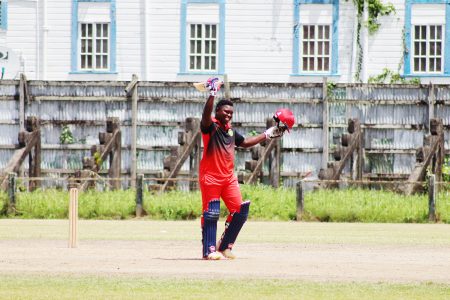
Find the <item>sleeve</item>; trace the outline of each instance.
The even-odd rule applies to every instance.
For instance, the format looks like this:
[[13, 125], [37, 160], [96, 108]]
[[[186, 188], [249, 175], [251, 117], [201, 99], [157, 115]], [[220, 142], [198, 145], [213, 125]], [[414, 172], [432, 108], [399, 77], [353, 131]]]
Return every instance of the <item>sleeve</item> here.
[[235, 130], [235, 146], [239, 147], [245, 139], [240, 133]]
[[203, 127], [200, 122], [200, 127], [201, 131], [203, 134], [207, 134], [211, 133], [216, 125], [213, 121], [209, 127]]

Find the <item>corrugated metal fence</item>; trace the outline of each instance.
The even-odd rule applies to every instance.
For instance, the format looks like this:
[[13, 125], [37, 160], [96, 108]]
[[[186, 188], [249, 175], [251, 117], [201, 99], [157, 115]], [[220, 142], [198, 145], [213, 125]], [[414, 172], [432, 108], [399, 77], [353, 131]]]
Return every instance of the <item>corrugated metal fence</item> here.
[[[339, 142], [340, 134], [345, 131], [348, 118], [359, 118], [364, 129], [365, 149], [365, 176], [408, 175], [415, 163], [415, 149], [423, 145], [423, 138], [426, 133], [430, 116], [443, 119], [445, 130], [445, 147], [448, 155], [450, 147], [450, 86], [433, 86], [338, 84], [284, 84], [230, 83], [230, 97], [235, 103], [234, 125], [244, 136], [254, 131], [263, 132], [267, 118], [279, 107], [291, 108], [296, 117], [297, 123], [293, 132], [283, 137], [281, 170], [285, 185], [291, 185], [306, 172], [311, 171], [316, 176], [322, 164], [322, 134], [324, 93], [328, 102], [329, 145], [330, 149]], [[122, 174], [126, 177], [130, 169], [131, 119], [131, 101], [124, 90], [128, 82], [79, 82], [57, 81], [28, 81], [25, 99], [25, 116], [36, 116], [41, 120], [42, 142], [42, 176], [62, 176], [82, 168], [82, 157], [90, 155], [90, 146], [98, 143], [98, 133], [106, 131], [106, 117], [117, 117], [121, 120], [122, 136]], [[163, 157], [169, 154], [169, 147], [178, 145], [177, 135], [187, 117], [200, 117], [206, 96], [193, 88], [190, 82], [139, 82], [138, 89], [137, 140], [137, 171], [151, 176], [163, 169]], [[4, 168], [11, 157], [17, 144], [20, 115], [20, 81], [0, 81], [0, 169]], [[245, 160], [250, 158], [250, 151], [238, 150], [235, 170], [244, 170]], [[68, 126], [74, 138], [74, 143], [68, 145], [59, 143], [63, 126]], [[183, 173], [189, 173], [188, 161], [182, 168]]]

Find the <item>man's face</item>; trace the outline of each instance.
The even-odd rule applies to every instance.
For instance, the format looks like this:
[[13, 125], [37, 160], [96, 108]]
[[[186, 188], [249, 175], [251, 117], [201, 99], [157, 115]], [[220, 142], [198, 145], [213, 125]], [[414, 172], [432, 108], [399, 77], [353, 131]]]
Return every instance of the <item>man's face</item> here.
[[215, 114], [216, 119], [220, 121], [224, 125], [230, 122], [232, 122], [231, 121], [233, 114], [233, 106], [226, 105], [222, 105], [224, 106], [219, 107]]

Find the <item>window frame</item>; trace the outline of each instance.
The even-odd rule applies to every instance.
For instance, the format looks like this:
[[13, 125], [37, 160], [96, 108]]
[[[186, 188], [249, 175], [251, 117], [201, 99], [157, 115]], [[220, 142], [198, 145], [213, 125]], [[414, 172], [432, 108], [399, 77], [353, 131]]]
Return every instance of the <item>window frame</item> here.
[[[96, 72], [103, 71], [108, 71], [110, 64], [110, 22], [100, 22], [96, 23], [86, 22], [79, 22], [80, 38], [80, 58], [78, 68], [81, 71], [92, 71]], [[90, 53], [84, 52], [85, 54], [82, 51], [82, 47], [81, 43], [83, 39], [87, 39], [89, 37], [82, 37], [82, 25], [92, 25], [92, 36], [91, 40], [93, 41], [92, 46], [92, 52]], [[92, 68], [82, 68], [82, 55], [90, 56], [92, 57]], [[97, 63], [97, 55], [106, 56], [107, 68], [101, 68], [103, 67], [98, 68], [96, 67]], [[108, 33], [106, 37], [97, 35], [97, 25], [103, 25], [101, 26], [107, 25]], [[106, 44], [108, 51], [106, 52], [97, 52], [97, 43], [102, 41], [107, 40]], [[104, 30], [102, 27], [102, 31]]]
[[[318, 23], [316, 24], [302, 24], [301, 27], [300, 36], [302, 37], [300, 42], [302, 46], [300, 52], [299, 57], [300, 71], [305, 74], [309, 73], [314, 74], [326, 74], [330, 73], [332, 66], [331, 59], [332, 61], [332, 24], [327, 24]], [[314, 60], [314, 66], [317, 67], [313, 70], [304, 70], [303, 57], [304, 59], [305, 55], [303, 51], [303, 44], [305, 41], [303, 37], [304, 35], [304, 26], [314, 27], [314, 40], [313, 38], [314, 46], [314, 53], [305, 57], [313, 58]], [[329, 46], [329, 54], [326, 56], [323, 52], [320, 56], [318, 53], [319, 48], [318, 45], [319, 42], [323, 42], [328, 40]], [[319, 32], [318, 27], [321, 26], [329, 26], [329, 35], [330, 35], [328, 39], [322, 38], [321, 40], [318, 36]], [[328, 70], [321, 70], [323, 71], [318, 70], [318, 58], [325, 58], [329, 57]], [[308, 41], [312, 41], [309, 39], [308, 37]]]
[[[412, 41], [411, 45], [412, 51], [411, 60], [413, 72], [416, 74], [443, 74], [444, 70], [443, 66], [444, 62], [443, 57], [446, 49], [445, 44], [445, 34], [444, 32], [445, 28], [445, 24], [430, 24], [418, 25], [414, 24], [416, 25], [412, 25], [413, 30], [412, 35]], [[431, 57], [430, 50], [430, 43], [439, 41], [441, 46], [441, 53], [439, 57], [436, 53]], [[431, 26], [436, 27], [441, 27], [441, 40], [432, 40], [430, 36], [431, 32], [430, 28]], [[429, 61], [432, 58], [436, 59], [439, 58], [441, 59], [440, 71], [430, 71], [429, 62]], [[414, 61], [416, 57], [420, 59], [421, 58], [425, 58], [425, 71], [415, 71], [415, 65]], [[426, 27], [426, 32], [425, 41], [420, 37], [417, 41], [415, 38], [415, 27]], [[425, 42], [425, 55], [421, 54], [415, 55], [416, 46], [416, 42]], [[442, 51], [442, 48], [444, 48], [444, 51]]]
[[[116, 67], [116, 0], [72, 0], [72, 31], [71, 35], [72, 42], [71, 49], [71, 74], [117, 74]], [[109, 41], [108, 44], [109, 48], [108, 57], [108, 69], [93, 69], [89, 70], [81, 69], [81, 33], [80, 35], [81, 23], [78, 17], [78, 4], [82, 2], [103, 2], [110, 3]], [[97, 23], [88, 23], [91, 24], [106, 23], [104, 22], [99, 22]]]
[[[445, 45], [446, 41], [450, 41], [450, 0], [406, 0], [405, 7], [405, 42], [406, 48], [404, 51], [404, 65], [403, 76], [408, 77], [450, 77], [450, 45]], [[431, 73], [417, 72], [413, 70], [414, 65], [412, 60], [414, 59], [413, 51], [414, 47], [412, 43], [414, 42], [412, 34], [413, 34], [413, 27], [421, 24], [412, 24], [412, 4], [445, 4], [445, 24], [427, 24], [430, 25], [443, 25], [443, 30], [442, 35], [444, 51], [442, 53], [442, 67], [441, 65], [442, 72], [435, 72]]]
[[[219, 47], [217, 24], [215, 23], [189, 23], [189, 34], [188, 41], [189, 45], [188, 60], [189, 58], [188, 67], [188, 72], [217, 72], [218, 68], [218, 63], [217, 59], [218, 55], [218, 45]], [[201, 64], [201, 69], [191, 69], [190, 65], [190, 61], [192, 56], [200, 56]], [[201, 53], [192, 53], [190, 44], [192, 40], [201, 42]], [[216, 53], [206, 53], [206, 44], [207, 40], [216, 42]], [[205, 69], [205, 61], [206, 57], [211, 57], [209, 58], [215, 57], [215, 69]], [[206, 26], [216, 26], [216, 34], [215, 39], [206, 36]], [[197, 36], [192, 37], [192, 26], [201, 26], [202, 33], [200, 38], [196, 37]], [[211, 66], [211, 60], [210, 63]]]
[[[180, 66], [178, 75], [223, 75], [225, 71], [225, 2], [226, 0], [181, 0], [181, 22], [180, 27], [181, 31], [180, 36]], [[190, 38], [188, 34], [191, 30], [187, 27], [192, 24], [199, 24], [206, 25], [215, 24], [217, 27], [217, 43], [216, 47], [217, 51], [216, 58], [216, 71], [190, 71], [189, 62], [189, 42]], [[193, 3], [208, 4], [219, 4], [219, 23], [203, 22], [205, 23], [187, 23], [187, 11], [188, 5]]]
[[0, 13], [2, 17], [1, 16], [0, 23], [0, 30], [2, 30], [6, 31], [8, 28], [8, 1], [6, 0], [2, 0], [0, 6]]
[[[339, 8], [339, 0], [294, 0], [294, 19], [293, 42], [292, 67], [292, 72], [291, 76], [339, 76], [338, 71], [338, 64], [339, 60], [338, 53], [338, 38]], [[331, 49], [330, 54], [330, 71], [302, 71], [302, 52], [301, 48], [302, 40], [301, 33], [303, 32], [302, 25], [330, 25], [330, 32], [331, 36], [330, 45]], [[305, 4], [328, 4], [332, 5], [332, 20], [331, 24], [301, 24], [300, 15], [301, 6]]]

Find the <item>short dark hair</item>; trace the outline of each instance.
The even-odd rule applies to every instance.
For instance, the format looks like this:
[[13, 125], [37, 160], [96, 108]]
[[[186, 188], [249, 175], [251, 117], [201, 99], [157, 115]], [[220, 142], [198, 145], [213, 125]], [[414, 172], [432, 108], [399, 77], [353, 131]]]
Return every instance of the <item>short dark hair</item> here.
[[233, 102], [231, 100], [227, 99], [223, 99], [219, 101], [216, 105], [216, 109], [215, 109], [216, 111], [221, 107], [226, 105], [231, 106], [233, 106]]

